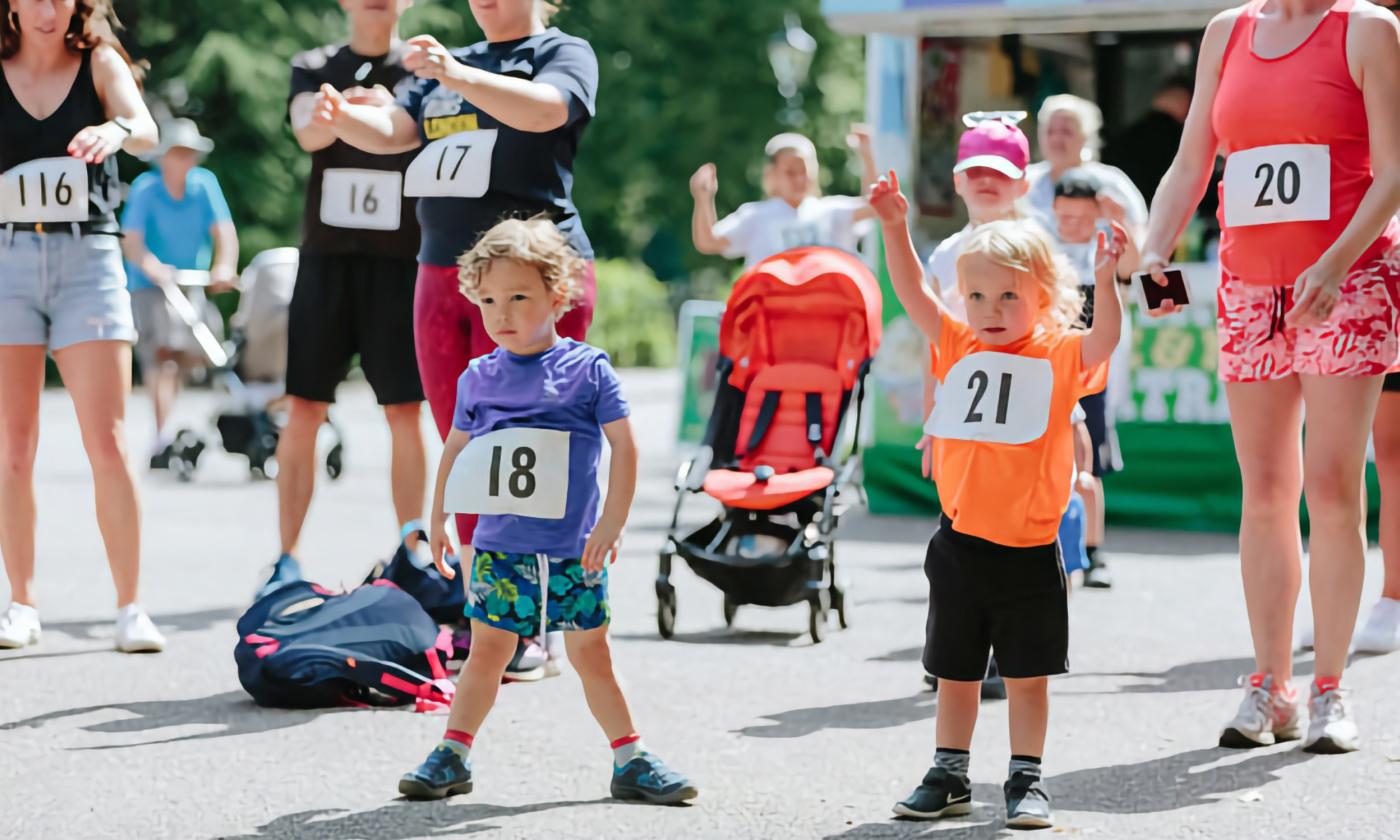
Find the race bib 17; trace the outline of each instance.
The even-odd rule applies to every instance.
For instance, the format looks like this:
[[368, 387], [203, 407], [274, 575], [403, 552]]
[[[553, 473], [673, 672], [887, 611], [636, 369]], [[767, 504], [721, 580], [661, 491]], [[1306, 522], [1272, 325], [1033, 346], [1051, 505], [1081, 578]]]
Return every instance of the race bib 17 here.
[[408, 168], [405, 181], [404, 194], [413, 197], [440, 197], [479, 198], [489, 190], [492, 158], [499, 132], [498, 128], [459, 132], [435, 141], [423, 148]]
[[0, 176], [0, 218], [7, 222], [38, 223], [83, 222], [89, 218], [88, 172], [85, 164], [80, 160], [68, 156], [32, 160], [14, 167]]
[[1225, 224], [1228, 228], [1291, 222], [1326, 220], [1330, 218], [1331, 179], [1330, 149], [1327, 145], [1306, 144], [1287, 144], [1260, 147], [1234, 152], [1226, 159], [1223, 181]]
[[446, 512], [494, 515], [508, 514], [556, 520], [564, 518], [567, 504], [569, 471], [569, 433], [564, 431], [521, 428], [512, 428], [494, 432], [472, 439], [458, 456], [445, 485], [444, 505]]
[[399, 229], [403, 178], [402, 173], [390, 171], [340, 168], [327, 170], [323, 173], [320, 212], [320, 220], [325, 225], [342, 228], [391, 231]]
[[935, 406], [924, 427], [925, 433], [940, 438], [1011, 444], [1023, 444], [1039, 439], [1047, 431], [1054, 385], [1053, 370], [1049, 360], [996, 352], [978, 352], [961, 359], [950, 370], [938, 390]]

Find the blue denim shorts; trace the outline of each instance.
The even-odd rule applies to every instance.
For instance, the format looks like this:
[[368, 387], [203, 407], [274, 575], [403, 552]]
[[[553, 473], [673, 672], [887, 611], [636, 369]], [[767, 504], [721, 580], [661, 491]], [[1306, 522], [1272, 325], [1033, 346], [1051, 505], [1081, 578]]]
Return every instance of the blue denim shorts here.
[[101, 340], [134, 341], [136, 334], [119, 238], [113, 235], [18, 231], [0, 225], [0, 345], [41, 345], [55, 351], [82, 342]]

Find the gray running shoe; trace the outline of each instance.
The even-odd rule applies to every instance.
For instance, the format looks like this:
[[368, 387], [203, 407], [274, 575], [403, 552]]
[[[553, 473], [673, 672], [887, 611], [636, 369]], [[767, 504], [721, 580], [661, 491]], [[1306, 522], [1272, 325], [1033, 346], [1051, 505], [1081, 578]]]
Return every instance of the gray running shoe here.
[[1220, 747], [1239, 749], [1256, 748], [1299, 738], [1301, 733], [1299, 710], [1296, 700], [1280, 691], [1274, 690], [1273, 676], [1256, 673], [1242, 680], [1246, 692], [1237, 714], [1223, 730], [1219, 740]]
[[1357, 750], [1360, 745], [1358, 729], [1346, 706], [1344, 693], [1338, 688], [1319, 693], [1317, 685], [1313, 684], [1310, 691], [1309, 710], [1310, 718], [1308, 732], [1303, 748], [1307, 752], [1325, 754], [1341, 754]]
[[1004, 783], [1007, 812], [1007, 826], [1013, 828], [1047, 828], [1053, 826], [1053, 821], [1050, 797], [1040, 776], [1027, 773], [1017, 773]]

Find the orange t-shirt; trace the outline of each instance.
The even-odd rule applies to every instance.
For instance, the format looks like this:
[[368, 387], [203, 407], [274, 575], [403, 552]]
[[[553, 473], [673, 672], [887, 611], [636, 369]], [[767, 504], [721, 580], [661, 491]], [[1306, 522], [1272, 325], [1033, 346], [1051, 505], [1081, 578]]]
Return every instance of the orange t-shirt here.
[[1082, 362], [1083, 331], [1051, 333], [1042, 329], [1014, 344], [997, 346], [981, 343], [970, 327], [944, 316], [939, 343], [933, 349], [932, 373], [940, 382], [936, 405], [924, 430], [936, 439], [934, 454], [938, 489], [944, 510], [956, 531], [1007, 546], [1020, 547], [1047, 545], [1057, 539], [1058, 527], [1070, 498], [1074, 465], [1072, 411], [1081, 397], [1101, 391], [1106, 385], [1108, 361], [1087, 370]]

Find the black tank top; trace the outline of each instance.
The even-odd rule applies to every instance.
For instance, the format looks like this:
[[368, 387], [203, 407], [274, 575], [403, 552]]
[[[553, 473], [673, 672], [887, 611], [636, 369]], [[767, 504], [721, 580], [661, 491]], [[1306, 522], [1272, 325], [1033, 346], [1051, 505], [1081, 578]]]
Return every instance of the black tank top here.
[[[91, 68], [92, 49], [82, 50], [79, 70], [66, 98], [50, 116], [42, 120], [35, 119], [17, 100], [4, 73], [0, 67], [0, 172], [8, 171], [17, 165], [38, 159], [67, 156], [67, 147], [77, 133], [85, 127], [98, 125], [107, 121], [105, 110], [96, 90]], [[100, 165], [88, 165], [89, 191], [89, 221], [94, 231], [116, 232], [118, 228], [115, 214], [121, 195], [116, 156], [112, 154]]]

